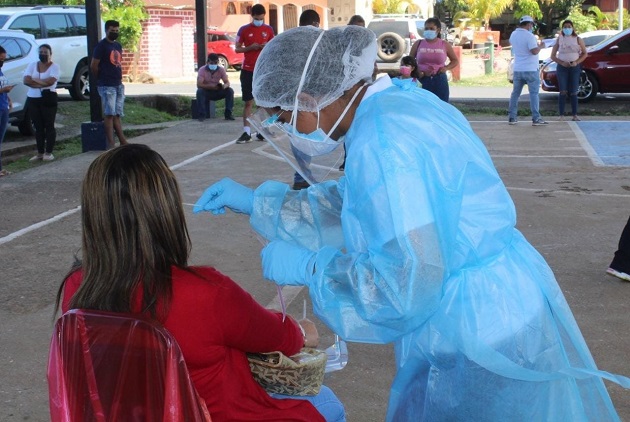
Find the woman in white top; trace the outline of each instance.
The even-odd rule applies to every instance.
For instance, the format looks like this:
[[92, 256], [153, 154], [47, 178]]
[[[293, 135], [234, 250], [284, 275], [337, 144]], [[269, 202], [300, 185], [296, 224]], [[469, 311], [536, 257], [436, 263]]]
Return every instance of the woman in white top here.
[[[54, 125], [57, 111], [56, 92], [57, 81], [60, 74], [60, 70], [59, 66], [51, 61], [52, 50], [49, 44], [42, 44], [39, 48], [39, 61], [30, 64], [25, 70], [23, 80], [24, 84], [30, 87], [27, 93], [28, 101], [28, 111], [35, 126], [36, 132], [36, 140], [38, 153], [29, 160], [34, 161], [41, 160], [48, 161], [55, 160], [52, 153], [56, 139], [56, 131]], [[43, 99], [48, 89], [52, 94], [53, 99]]]
[[551, 59], [557, 63], [557, 75], [559, 90], [559, 113], [561, 121], [564, 118], [566, 97], [568, 95], [571, 101], [572, 117], [572, 121], [579, 121], [577, 114], [577, 105], [578, 101], [577, 96], [581, 70], [580, 64], [586, 59], [587, 54], [585, 45], [583, 41], [574, 30], [572, 21], [566, 19], [562, 25], [562, 31], [555, 44], [552, 49], [551, 55]]

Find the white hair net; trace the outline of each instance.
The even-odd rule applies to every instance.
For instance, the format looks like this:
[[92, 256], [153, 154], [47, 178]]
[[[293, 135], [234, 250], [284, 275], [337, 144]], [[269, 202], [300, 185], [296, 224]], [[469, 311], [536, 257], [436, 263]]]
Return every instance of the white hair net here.
[[376, 40], [373, 31], [357, 26], [337, 27], [326, 31], [310, 26], [293, 28], [272, 39], [263, 49], [256, 63], [253, 80], [253, 95], [258, 106], [270, 108], [277, 107], [286, 110], [293, 110], [297, 104], [298, 111], [317, 112], [341, 97], [343, 93], [360, 81], [371, 81], [377, 52]]

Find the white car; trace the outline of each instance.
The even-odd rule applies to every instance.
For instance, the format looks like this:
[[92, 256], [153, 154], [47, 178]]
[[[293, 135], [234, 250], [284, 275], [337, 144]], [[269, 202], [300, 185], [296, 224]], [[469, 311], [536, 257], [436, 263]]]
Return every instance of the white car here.
[[67, 88], [74, 99], [79, 100], [89, 100], [89, 67], [87, 49], [87, 30], [85, 8], [81, 6], [32, 6], [28, 7], [0, 7], [0, 28], [21, 30], [34, 36], [38, 45], [48, 44], [52, 47], [53, 61], [60, 66], [59, 88]]
[[20, 132], [25, 135], [33, 135], [34, 132], [28, 110], [27, 95], [28, 86], [23, 84], [23, 74], [26, 68], [29, 64], [38, 60], [38, 46], [33, 35], [25, 33], [21, 31], [7, 30], [0, 30], [0, 44], [6, 51], [6, 59], [2, 68], [3, 73], [7, 79], [9, 84], [14, 86], [9, 95], [12, 101], [13, 107], [10, 111], [9, 118], [9, 122], [13, 125], [17, 126]]

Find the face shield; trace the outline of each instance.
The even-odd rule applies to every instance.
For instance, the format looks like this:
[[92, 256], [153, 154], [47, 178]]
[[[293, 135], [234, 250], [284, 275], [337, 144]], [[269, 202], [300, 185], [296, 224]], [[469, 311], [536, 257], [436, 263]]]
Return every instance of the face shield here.
[[[342, 139], [335, 141], [330, 136], [364, 87], [358, 90], [332, 128], [326, 133], [319, 127], [312, 133], [304, 134], [297, 131], [298, 110], [317, 113], [340, 98], [346, 92], [362, 81], [371, 82], [377, 48], [374, 34], [367, 29], [355, 26], [345, 26], [325, 31], [312, 27], [298, 27], [284, 32], [268, 43], [259, 56], [254, 74], [253, 92], [256, 103], [261, 109], [249, 119], [252, 126], [263, 135], [282, 157], [311, 184], [320, 182], [330, 176], [338, 177], [337, 169], [343, 161]], [[279, 122], [276, 116], [270, 115], [261, 108], [279, 109], [291, 112], [291, 122]]]
[[281, 157], [310, 184], [315, 184], [331, 178], [337, 178], [341, 173], [338, 169], [343, 162], [344, 156], [343, 140], [336, 141], [327, 136], [325, 141], [316, 141], [295, 135], [292, 124], [279, 122], [277, 114], [270, 115], [265, 109], [261, 108], [248, 119], [250, 123], [258, 133], [262, 134], [277, 153]]

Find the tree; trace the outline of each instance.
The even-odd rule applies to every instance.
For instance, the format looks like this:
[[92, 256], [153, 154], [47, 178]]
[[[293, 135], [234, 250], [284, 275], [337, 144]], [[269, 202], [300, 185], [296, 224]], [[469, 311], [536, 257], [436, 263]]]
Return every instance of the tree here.
[[469, 11], [472, 17], [476, 18], [483, 22], [483, 24], [486, 30], [490, 30], [490, 19], [501, 16], [501, 15], [507, 8], [512, 6], [515, 0], [469, 0], [468, 5]]
[[372, 10], [374, 14], [397, 14], [404, 13], [408, 3], [401, 0], [373, 0], [372, 5]]

